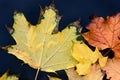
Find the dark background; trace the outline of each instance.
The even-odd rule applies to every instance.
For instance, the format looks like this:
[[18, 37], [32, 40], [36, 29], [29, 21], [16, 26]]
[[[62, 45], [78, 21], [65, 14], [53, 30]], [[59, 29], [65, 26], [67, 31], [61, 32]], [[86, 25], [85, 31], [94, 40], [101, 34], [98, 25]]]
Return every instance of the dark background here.
[[[95, 15], [105, 17], [112, 14], [120, 12], [120, 0], [54, 0], [55, 5], [59, 12], [60, 13], [58, 14], [63, 16], [61, 21], [60, 22], [59, 26], [59, 30], [61, 30], [70, 23], [75, 21], [79, 19], [79, 17], [81, 21], [80, 24], [84, 27], [89, 24], [90, 21], [89, 18], [90, 15], [95, 14]], [[16, 11], [23, 12], [30, 23], [34, 25], [37, 24], [38, 19], [40, 10], [40, 6], [44, 8], [44, 7], [49, 5], [52, 1], [50, 0], [0, 0], [0, 46], [4, 46], [12, 44], [15, 44], [15, 42], [8, 32], [5, 27], [6, 25], [10, 27], [12, 27], [14, 21], [13, 18], [14, 11]], [[31, 68], [27, 65], [22, 62], [15, 57], [0, 49], [0, 75], [2, 75], [5, 71], [9, 70], [10, 74], [18, 74], [16, 75], [20, 76], [20, 80], [34, 80], [34, 75], [35, 77], [36, 70], [35, 70]], [[39, 80], [48, 80], [47, 75], [45, 74], [50, 74], [45, 72], [40, 72], [39, 76]], [[58, 77], [60, 77], [64, 80], [68, 79], [67, 78], [67, 77], [64, 72], [65, 71], [58, 71]]]

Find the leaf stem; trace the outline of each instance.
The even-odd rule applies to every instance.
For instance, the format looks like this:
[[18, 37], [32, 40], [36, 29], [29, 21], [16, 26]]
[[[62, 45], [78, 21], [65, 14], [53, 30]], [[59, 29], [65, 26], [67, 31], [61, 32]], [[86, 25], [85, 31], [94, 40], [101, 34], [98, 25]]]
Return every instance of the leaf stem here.
[[109, 55], [108, 54], [111, 50], [110, 49], [103, 55], [105, 56]]
[[40, 69], [41, 68], [38, 68], [36, 73], [35, 78], [34, 80], [37, 80]]
[[[41, 67], [42, 62], [43, 52], [44, 50], [45, 38], [46, 40], [45, 36], [43, 42], [43, 46], [39, 60], [39, 63]], [[35, 80], [37, 80], [38, 74], [39, 74], [40, 68], [38, 68], [35, 76]]]

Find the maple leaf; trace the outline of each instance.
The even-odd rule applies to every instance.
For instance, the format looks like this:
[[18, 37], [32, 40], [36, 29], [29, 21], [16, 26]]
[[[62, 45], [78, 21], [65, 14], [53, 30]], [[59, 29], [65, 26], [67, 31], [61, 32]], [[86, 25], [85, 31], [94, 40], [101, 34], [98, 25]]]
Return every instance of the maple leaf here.
[[107, 61], [107, 57], [103, 57], [101, 53], [99, 52], [97, 48], [96, 49], [94, 52], [84, 43], [82, 42], [83, 43], [75, 42], [73, 46], [73, 54], [72, 54], [75, 59], [80, 63], [76, 65], [77, 70], [76, 68], [76, 70], [79, 75], [85, 75], [89, 74], [92, 63], [93, 65], [99, 58], [99, 63], [101, 67], [104, 67]]
[[114, 58], [112, 59], [108, 59], [107, 63], [105, 67], [103, 69], [106, 73], [107, 75], [107, 79], [114, 80], [120, 80], [120, 65], [119, 67], [120, 63], [120, 59]]
[[106, 20], [105, 20], [101, 17], [97, 17], [92, 20], [90, 24], [86, 27], [89, 31], [85, 33], [82, 34], [84, 38], [88, 41], [89, 44], [95, 47], [98, 47], [99, 50], [103, 50], [104, 49], [109, 48], [114, 51], [115, 55], [115, 57], [120, 57], [120, 38], [119, 40], [120, 34], [120, 13], [117, 13], [119, 14], [109, 17], [108, 16]]
[[19, 80], [18, 77], [14, 76], [16, 75], [10, 75], [12, 76], [8, 76], [6, 80]]
[[17, 79], [19, 78], [14, 75], [8, 76], [8, 72], [5, 72], [0, 78], [0, 80], [19, 80]]
[[53, 72], [57, 70], [66, 69], [72, 67], [76, 64], [76, 60], [72, 57], [72, 51], [71, 51], [73, 43], [71, 42], [76, 39], [77, 35], [76, 34], [76, 27], [74, 26], [67, 27], [61, 32], [55, 33], [57, 34], [52, 34], [52, 33], [54, 29], [58, 23], [56, 21], [56, 16], [57, 16], [56, 12], [52, 9], [51, 8], [47, 8], [44, 13], [43, 18], [40, 23], [34, 26], [27, 22], [27, 21], [23, 14], [16, 14], [14, 17], [14, 22], [15, 20], [13, 27], [15, 30], [15, 31], [12, 36], [13, 36], [16, 41], [17, 45], [15, 45], [8, 49], [9, 53], [13, 54], [14, 55], [18, 58], [24, 61], [24, 62], [29, 64], [32, 68], [39, 69], [43, 71], [46, 71]]
[[62, 80], [60, 78], [50, 77], [49, 76], [49, 80]]
[[90, 69], [90, 73], [84, 76], [78, 75], [74, 69], [72, 68], [71, 68], [67, 70], [66, 71], [69, 78], [69, 80], [102, 80], [105, 74], [102, 70], [101, 72], [101, 69], [99, 65], [97, 64], [96, 64], [92, 65], [92, 67]]
[[6, 80], [7, 76], [7, 72], [3, 74], [0, 78], [0, 80]]

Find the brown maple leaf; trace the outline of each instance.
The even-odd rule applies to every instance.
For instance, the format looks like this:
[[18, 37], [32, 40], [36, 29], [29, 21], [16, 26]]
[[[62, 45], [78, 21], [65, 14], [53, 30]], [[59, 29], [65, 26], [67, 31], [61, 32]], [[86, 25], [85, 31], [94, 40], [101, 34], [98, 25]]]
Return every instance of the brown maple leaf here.
[[112, 58], [114, 59], [108, 59], [108, 61], [106, 65], [103, 69], [105, 72], [106, 70], [107, 77], [108, 79], [113, 80], [120, 80], [120, 65], [119, 67], [120, 63], [120, 59]]
[[101, 72], [100, 66], [97, 64], [93, 64], [90, 69], [91, 69], [89, 74], [82, 76], [77, 74], [77, 72], [73, 69], [75, 68], [71, 68], [67, 70], [66, 71], [66, 72], [68, 76], [69, 80], [103, 80], [103, 78], [105, 74], [102, 70]]
[[117, 14], [113, 16], [109, 17], [107, 17], [106, 21], [105, 19], [101, 17], [97, 17], [92, 20], [90, 24], [86, 27], [86, 28], [90, 31], [82, 34], [84, 38], [88, 41], [89, 44], [95, 47], [98, 47], [99, 50], [103, 50], [104, 49], [109, 48], [114, 51], [115, 55], [115, 57], [119, 57], [120, 59], [120, 13]]

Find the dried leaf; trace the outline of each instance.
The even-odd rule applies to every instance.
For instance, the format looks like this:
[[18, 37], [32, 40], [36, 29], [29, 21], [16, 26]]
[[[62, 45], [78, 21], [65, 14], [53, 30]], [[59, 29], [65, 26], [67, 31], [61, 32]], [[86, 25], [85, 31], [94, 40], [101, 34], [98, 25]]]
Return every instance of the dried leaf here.
[[107, 20], [105, 20], [101, 17], [97, 17], [93, 19], [91, 23], [87, 26], [87, 28], [89, 31], [90, 32], [83, 33], [83, 37], [87, 40], [89, 44], [95, 47], [98, 47], [99, 50], [103, 50], [104, 49], [109, 48], [115, 52], [115, 57], [120, 57], [120, 13], [117, 13], [119, 14], [109, 17], [107, 17]]
[[68, 27], [67, 27], [61, 32], [55, 33], [57, 34], [52, 34], [53, 31], [57, 24], [56, 19], [56, 15], [57, 15], [53, 9], [49, 8], [47, 9], [46, 9], [44, 14], [43, 17], [45, 17], [41, 20], [40, 24], [38, 24], [34, 26], [29, 23], [28, 23], [23, 14], [16, 14], [14, 17], [15, 22], [14, 23], [13, 27], [15, 30], [15, 31], [12, 36], [13, 36], [16, 41], [17, 45], [12, 46], [12, 48], [9, 48], [9, 53], [13, 54], [14, 55], [18, 58], [22, 60], [26, 63], [27, 63], [32, 67], [36, 69], [39, 69], [43, 71], [48, 71], [52, 72], [57, 70], [66, 69], [72, 67], [76, 64], [76, 60], [73, 59], [72, 54], [71, 48], [72, 48], [73, 43], [72, 43], [76, 38], [77, 37], [76, 32], [76, 28], [72, 26]]
[[97, 49], [93, 52], [86, 44], [82, 43], [81, 44], [77, 42], [75, 44], [74, 42], [73, 49], [73, 54], [72, 54], [75, 59], [80, 63], [76, 65], [77, 69], [76, 70], [79, 75], [85, 75], [89, 74], [90, 70], [92, 64], [95, 63], [99, 58], [99, 62], [101, 67], [105, 66], [105, 65], [107, 61], [107, 57], [103, 57], [100, 52], [99, 52], [97, 48], [95, 48]]
[[108, 61], [106, 65], [103, 69], [106, 73], [107, 75], [108, 80], [110, 77], [110, 80], [120, 80], [120, 59], [112, 58], [114, 59], [108, 59]]
[[104, 75], [104, 72], [102, 72], [99, 65], [95, 64], [91, 66], [93, 67], [90, 68], [90, 73], [84, 76], [81, 76], [77, 74], [73, 68], [66, 70], [67, 74], [68, 74], [69, 80], [102, 80]]

